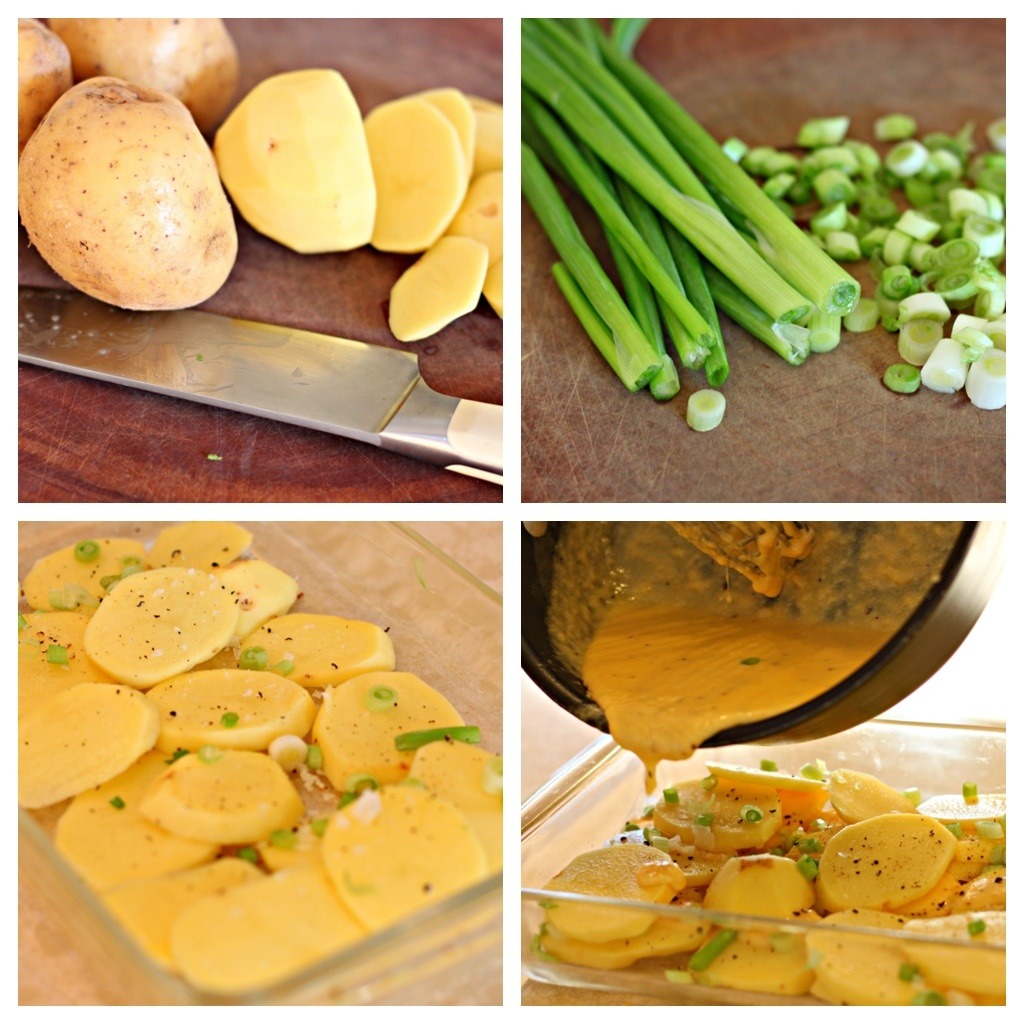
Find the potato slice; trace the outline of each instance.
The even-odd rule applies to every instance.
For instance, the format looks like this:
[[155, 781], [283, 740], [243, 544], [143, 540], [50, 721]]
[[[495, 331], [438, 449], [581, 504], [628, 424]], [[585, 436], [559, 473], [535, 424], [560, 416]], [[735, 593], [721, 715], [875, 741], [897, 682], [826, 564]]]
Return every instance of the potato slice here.
[[[293, 838], [283, 842], [278, 841], [279, 837], [260, 841], [256, 847], [262, 862], [270, 871], [274, 872], [310, 864], [321, 865], [321, 848], [322, 836], [318, 836], [311, 826], [311, 822], [304, 822], [287, 834]], [[326, 819], [321, 823], [326, 827]]]
[[199, 899], [263, 879], [265, 875], [254, 865], [238, 857], [226, 857], [201, 866], [162, 877], [128, 882], [103, 893], [103, 901], [133, 939], [155, 960], [173, 971], [176, 967], [171, 948], [171, 935], [173, 924], [180, 913]]
[[171, 953], [186, 979], [200, 990], [229, 995], [271, 985], [362, 939], [366, 930], [347, 912], [319, 864], [275, 873], [264, 878], [196, 901], [178, 915], [171, 929]]
[[488, 792], [484, 789], [489, 768], [496, 759], [494, 755], [474, 745], [458, 742], [434, 742], [421, 747], [416, 753], [409, 773], [411, 778], [422, 782], [429, 790], [449, 802], [465, 815], [485, 851], [489, 872], [500, 871], [502, 864], [502, 818], [503, 800], [501, 792]]
[[402, 274], [391, 290], [389, 310], [389, 326], [396, 339], [405, 342], [417, 341], [437, 333], [451, 322], [475, 309], [480, 299], [487, 271], [488, 251], [483, 242], [461, 237], [445, 237], [440, 239], [415, 263]]
[[830, 774], [828, 784], [829, 797], [836, 813], [846, 822], [850, 824], [890, 812], [915, 813], [915, 806], [910, 799], [870, 774], [848, 769], [837, 769]]
[[162, 722], [157, 747], [170, 752], [180, 749], [194, 751], [207, 743], [227, 749], [266, 750], [273, 739], [286, 733], [305, 737], [316, 716], [316, 705], [304, 688], [273, 672], [227, 669], [192, 672], [167, 680], [151, 689], [147, 695], [160, 709]]
[[380, 784], [398, 782], [408, 775], [415, 753], [396, 750], [395, 739], [398, 734], [465, 724], [460, 715], [445, 697], [412, 673], [370, 672], [326, 690], [312, 730], [313, 741], [322, 749], [324, 771], [334, 787], [343, 791], [351, 788], [348, 782], [352, 775], [369, 774]]
[[[720, 852], [760, 848], [774, 834], [781, 819], [781, 810], [778, 794], [768, 787], [744, 782], [734, 782], [723, 777], [714, 789], [705, 791], [699, 779], [677, 784], [678, 802], [659, 801], [653, 812], [653, 824], [667, 836], [679, 836], [684, 844], [690, 844]], [[747, 822], [740, 813], [746, 805], [757, 807], [763, 815], [758, 822]], [[700, 814], [714, 814], [710, 828], [700, 825], [697, 820]]]
[[717, 778], [763, 786], [780, 790], [790, 790], [796, 792], [823, 793], [826, 789], [826, 784], [823, 780], [809, 778], [778, 771], [771, 771], [759, 768], [755, 769], [745, 766], [712, 761], [706, 761], [705, 766], [709, 773]]
[[499, 259], [488, 268], [483, 287], [483, 295], [497, 315], [503, 318], [503, 259]]
[[90, 886], [101, 891], [124, 882], [154, 878], [210, 861], [219, 852], [219, 844], [180, 837], [157, 827], [141, 814], [140, 805], [151, 784], [167, 767], [166, 755], [150, 751], [125, 771], [101, 785], [77, 794], [59, 820], [56, 828], [55, 845]]
[[[136, 541], [117, 538], [93, 540], [99, 547], [99, 553], [93, 560], [83, 562], [74, 556], [77, 545], [70, 545], [37, 561], [26, 575], [23, 585], [24, 597], [31, 608], [41, 610], [52, 610], [51, 591], [63, 591], [65, 587], [80, 588], [93, 598], [93, 607], [84, 606], [73, 610], [90, 613], [107, 592], [100, 582], [107, 577], [120, 575], [125, 567], [125, 560], [130, 559], [143, 566], [147, 565], [147, 556], [143, 545]], [[67, 596], [73, 600], [74, 594], [72, 589]], [[71, 600], [64, 603], [66, 609]]]
[[303, 817], [303, 803], [282, 768], [267, 755], [250, 751], [203, 751], [179, 758], [154, 780], [140, 805], [141, 813], [154, 824], [178, 835], [223, 844], [247, 844], [265, 838], [273, 831], [292, 827]]
[[473, 159], [472, 178], [488, 172], [503, 169], [503, 109], [501, 105], [471, 96], [467, 98], [476, 118], [476, 139]]
[[1006, 875], [1004, 867], [995, 867], [987, 870], [982, 874], [966, 883], [951, 897], [948, 907], [951, 914], [968, 912], [1006, 909]]
[[461, 205], [467, 185], [466, 161], [456, 127], [430, 101], [416, 97], [406, 97], [385, 103], [371, 111], [364, 123], [377, 194], [377, 206], [371, 242], [377, 250], [410, 253], [426, 251], [442, 235]]
[[[115, 682], [112, 678], [87, 657], [84, 646], [84, 632], [91, 616], [76, 611], [53, 611], [49, 612], [29, 612], [24, 616], [25, 624], [19, 627], [18, 640], [18, 693], [19, 715], [51, 696], [78, 684], [88, 682]], [[65, 648], [67, 665], [51, 662], [49, 655], [51, 646]]]
[[718, 872], [708, 888], [703, 904], [707, 909], [772, 917], [791, 918], [800, 911], [811, 909], [815, 902], [815, 890], [810, 881], [803, 876], [792, 859], [766, 854], [732, 857]]
[[266, 623], [269, 619], [286, 614], [298, 597], [299, 590], [297, 582], [286, 573], [259, 559], [248, 559], [234, 562], [227, 566], [214, 569], [213, 573], [238, 600], [239, 616], [234, 637], [240, 640]]
[[708, 886], [722, 867], [729, 861], [731, 854], [702, 850], [694, 846], [685, 846], [680, 850], [673, 850], [672, 854], [687, 880], [687, 888], [699, 888]]
[[446, 231], [446, 236], [454, 236], [472, 238], [484, 244], [488, 250], [488, 267], [502, 259], [503, 233], [503, 172], [493, 171], [474, 178], [468, 189], [462, 205]]
[[930, 890], [917, 898], [900, 906], [900, 915], [906, 917], [940, 917], [949, 915], [951, 902], [963, 889], [964, 884], [957, 876], [955, 861], [950, 866]]
[[[673, 884], [659, 878], [652, 884], [642, 884], [650, 875], [644, 869], [675, 867], [671, 857], [650, 846], [628, 843], [585, 852], [577, 856], [543, 887], [553, 891], [652, 903], [667, 903], [686, 886], [681, 873], [678, 883]], [[644, 934], [658, 918], [656, 911], [628, 909], [558, 900], [553, 897], [546, 905], [546, 919], [565, 936], [587, 942], [600, 943], [633, 938]]]
[[53, 804], [107, 781], [123, 771], [154, 746], [159, 730], [159, 712], [156, 706], [136, 690], [122, 685], [83, 683], [59, 693], [28, 710], [19, 720], [19, 767], [18, 771], [19, 803], [25, 808], [38, 808]]
[[933, 818], [918, 814], [894, 813], [871, 818], [848, 826], [829, 841], [819, 862], [818, 891], [825, 909], [833, 911], [856, 907], [871, 909], [897, 909], [925, 894], [937, 884], [953, 857], [957, 841], [948, 829]]
[[302, 254], [354, 250], [370, 241], [376, 209], [376, 191], [362, 118], [349, 86], [336, 70], [310, 69], [283, 73], [266, 78], [254, 87], [229, 116], [216, 134], [213, 149], [224, 184], [244, 219], [259, 232]]
[[638, 960], [647, 957], [664, 956], [696, 949], [712, 927], [708, 923], [659, 916], [647, 931], [637, 937], [600, 942], [589, 942], [567, 936], [551, 926], [547, 926], [541, 939], [543, 949], [563, 962], [602, 969], [620, 969], [630, 966]]
[[965, 823], [995, 819], [1006, 814], [1006, 794], [980, 794], [976, 802], [967, 803], [962, 796], [949, 794], [933, 796], [922, 802], [917, 809], [918, 813], [926, 814], [944, 823], [960, 822]]
[[178, 523], [166, 528], [157, 535], [150, 550], [150, 564], [154, 567], [168, 567], [191, 568], [208, 571], [234, 562], [252, 543], [252, 534], [238, 524], [227, 522], [203, 522]]
[[440, 88], [420, 92], [413, 95], [426, 100], [437, 108], [451, 123], [457, 132], [463, 156], [466, 179], [468, 185], [475, 154], [477, 123], [472, 106], [462, 92], [453, 88]]
[[[916, 964], [930, 984], [994, 996], [1006, 996], [1006, 949], [983, 947], [1006, 943], [1006, 915], [1004, 910], [958, 914], [941, 918], [908, 920], [904, 930], [907, 936], [903, 949], [907, 960]], [[916, 936], [952, 939], [962, 944], [954, 945], [911, 941]], [[972, 922], [983, 922], [983, 930], [973, 935], [968, 929]], [[969, 942], [973, 948], [964, 948], [963, 942]]]
[[239, 612], [234, 598], [212, 574], [192, 568], [160, 568], [137, 573], [119, 582], [102, 602], [85, 630], [86, 653], [115, 679], [143, 689], [187, 671], [225, 646], [233, 636]]
[[742, 932], [703, 970], [690, 969], [695, 981], [704, 984], [779, 995], [800, 995], [810, 990], [815, 974], [808, 966], [807, 949], [803, 937], [795, 934], [773, 933], [751, 930]]
[[285, 661], [294, 661], [294, 668], [287, 678], [307, 688], [332, 686], [364, 673], [393, 670], [395, 662], [393, 645], [384, 630], [374, 624], [330, 615], [294, 613], [273, 618], [241, 641], [241, 649], [260, 647], [267, 651], [270, 665]]
[[380, 929], [484, 878], [488, 874], [484, 850], [465, 817], [452, 806], [424, 789], [406, 784], [364, 791], [360, 797], [330, 817], [321, 847], [323, 863], [338, 896], [355, 918], [372, 931]]

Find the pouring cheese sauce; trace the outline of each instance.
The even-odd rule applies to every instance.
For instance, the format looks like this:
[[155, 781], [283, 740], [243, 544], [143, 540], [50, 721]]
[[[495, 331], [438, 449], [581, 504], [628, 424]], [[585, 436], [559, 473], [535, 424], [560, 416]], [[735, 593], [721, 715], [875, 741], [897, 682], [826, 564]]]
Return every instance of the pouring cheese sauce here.
[[606, 716], [613, 738], [644, 760], [650, 780], [659, 760], [688, 758], [707, 738], [730, 727], [771, 717], [815, 698], [854, 672], [896, 633], [937, 580], [962, 523], [813, 523], [814, 537], [810, 555], [790, 568], [778, 598], [755, 593], [749, 581], [712, 561], [666, 523], [565, 523], [558, 542], [549, 608], [548, 633], [564, 662], [578, 672]]

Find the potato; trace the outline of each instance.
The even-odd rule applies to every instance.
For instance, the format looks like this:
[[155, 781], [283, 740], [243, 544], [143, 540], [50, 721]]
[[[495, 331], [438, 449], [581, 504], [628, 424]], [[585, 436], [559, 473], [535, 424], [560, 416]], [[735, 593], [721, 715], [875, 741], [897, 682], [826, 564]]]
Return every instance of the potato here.
[[216, 134], [214, 152], [223, 182], [243, 217], [256, 230], [299, 253], [317, 253], [352, 250], [370, 241], [376, 209], [376, 191], [361, 113], [345, 80], [335, 70], [311, 69], [278, 74], [259, 83], [232, 112]]
[[170, 95], [113, 78], [99, 76], [72, 87], [59, 98], [24, 147], [19, 164], [19, 211], [30, 240], [53, 270], [73, 286], [98, 299], [125, 308], [143, 310], [174, 309], [198, 305], [219, 290], [233, 267], [237, 251], [237, 238], [232, 212], [219, 180], [213, 156], [185, 107]]
[[626, 968], [644, 957], [666, 956], [695, 949], [711, 928], [710, 924], [694, 920], [660, 917], [641, 936], [604, 942], [589, 942], [564, 935], [555, 928], [548, 925], [540, 939], [544, 950], [564, 962], [606, 970]]
[[239, 618], [236, 628], [236, 638], [240, 640], [263, 625], [271, 618], [287, 613], [298, 597], [299, 589], [296, 580], [281, 570], [259, 559], [247, 559], [213, 569], [213, 573], [238, 600]]
[[488, 172], [503, 169], [503, 109], [501, 105], [469, 95], [468, 99], [476, 119], [476, 136], [473, 159], [472, 178]]
[[[907, 960], [915, 963], [930, 984], [993, 996], [1004, 996], [1006, 989], [1006, 949], [983, 948], [993, 944], [1006, 944], [1006, 915], [1004, 910], [958, 914], [938, 919], [917, 919], [906, 923], [905, 930], [907, 940], [903, 947]], [[927, 936], [969, 942], [973, 948], [912, 941], [912, 936]], [[982, 922], [982, 930], [974, 935], [967, 928], [973, 923]]]
[[73, 85], [70, 54], [64, 42], [37, 19], [19, 19], [18, 28], [18, 149], [19, 157], [30, 136], [57, 99]]
[[199, 521], [176, 524], [161, 531], [153, 542], [149, 556], [150, 564], [154, 567], [171, 566], [209, 571], [229, 564], [246, 551], [253, 539], [249, 531], [236, 523]]
[[[27, 573], [23, 585], [25, 599], [33, 609], [46, 610], [54, 608], [50, 597], [55, 593], [64, 609], [73, 610], [68, 607], [75, 601], [76, 591], [83, 590], [91, 602], [79, 595], [79, 607], [72, 609], [87, 614], [92, 614], [99, 601], [107, 592], [102, 582], [105, 578], [119, 576], [128, 564], [146, 567], [146, 553], [142, 544], [137, 541], [121, 538], [84, 540], [99, 547], [94, 557], [84, 561], [76, 554], [77, 544], [72, 544], [38, 560]], [[62, 592], [69, 587], [67, 594]]]
[[461, 207], [446, 231], [446, 235], [473, 238], [488, 246], [488, 267], [502, 259], [503, 234], [503, 172], [497, 171], [479, 176], [472, 181]]
[[499, 317], [503, 317], [503, 259], [499, 259], [488, 268], [483, 287], [483, 295], [494, 311]]
[[[653, 812], [653, 824], [667, 836], [679, 836], [684, 844], [691, 844], [718, 852], [724, 852], [761, 847], [776, 831], [781, 819], [781, 808], [777, 792], [768, 787], [747, 782], [735, 782], [722, 777], [714, 789], [706, 791], [698, 779], [677, 785], [678, 802], [659, 801]], [[746, 821], [740, 813], [748, 805], [757, 807], [763, 816], [756, 822]], [[697, 820], [702, 813], [714, 814], [711, 826], [700, 825]]]
[[704, 984], [781, 995], [798, 995], [808, 992], [814, 979], [814, 973], [808, 966], [807, 950], [803, 936], [779, 933], [771, 934], [752, 930], [742, 932], [704, 969], [690, 969], [695, 981]]
[[82, 683], [58, 694], [37, 705], [21, 717], [18, 724], [18, 781], [19, 803], [25, 808], [39, 808], [53, 804], [113, 778], [154, 747], [159, 730], [159, 710], [138, 691], [126, 686], [104, 683]]
[[488, 252], [486, 245], [474, 239], [465, 237], [442, 237], [421, 258], [404, 272], [390, 292], [389, 327], [398, 341], [409, 342], [420, 340], [435, 334], [456, 319], [472, 311], [478, 305], [487, 272]]
[[708, 888], [703, 904], [707, 909], [769, 917], [792, 918], [797, 912], [810, 909], [815, 903], [815, 888], [801, 873], [792, 859], [767, 854], [732, 857], [718, 872]]
[[890, 812], [914, 813], [915, 807], [910, 799], [870, 774], [848, 769], [838, 769], [831, 773], [828, 783], [829, 798], [836, 813], [846, 822], [850, 824]]
[[201, 132], [207, 134], [215, 128], [232, 102], [239, 78], [238, 58], [234, 42], [220, 18], [172, 18], [62, 19], [50, 18], [50, 27], [68, 46], [76, 81], [99, 76], [117, 77], [139, 86], [168, 93], [180, 100], [190, 112]]
[[476, 139], [476, 119], [473, 109], [466, 96], [455, 88], [440, 88], [421, 92], [413, 95], [426, 100], [436, 107], [452, 124], [458, 134], [464, 160], [464, 171], [467, 185], [469, 184], [474, 158]]
[[995, 867], [987, 870], [982, 874], [966, 883], [954, 895], [947, 906], [951, 914], [973, 911], [1006, 910], [1006, 873], [1004, 867]]

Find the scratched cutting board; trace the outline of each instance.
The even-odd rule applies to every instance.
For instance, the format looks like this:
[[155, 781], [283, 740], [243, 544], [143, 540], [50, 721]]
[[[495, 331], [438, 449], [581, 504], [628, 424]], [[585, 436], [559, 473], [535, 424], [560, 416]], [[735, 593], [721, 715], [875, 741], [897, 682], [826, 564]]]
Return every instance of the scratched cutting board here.
[[[25, 365], [19, 368], [19, 496], [21, 501], [501, 501], [500, 487], [331, 435]], [[240, 53], [241, 79], [237, 99], [269, 74], [306, 67], [331, 67], [343, 72], [363, 113], [388, 99], [425, 88], [448, 85], [501, 102], [502, 32], [500, 20], [268, 20], [227, 21]], [[256, 233], [237, 217], [240, 255], [227, 284], [201, 308], [214, 312], [297, 327], [399, 348], [386, 326], [390, 286], [414, 258], [366, 250], [303, 257]], [[423, 377], [436, 391], [497, 404], [502, 402], [502, 322], [482, 301], [477, 310], [416, 347]], [[62, 283], [35, 253], [19, 225], [19, 284], [58, 286]], [[222, 461], [207, 460], [208, 452], [222, 455]]]
[[[887, 365], [899, 361], [894, 334], [845, 335], [839, 349], [792, 368], [724, 317], [722, 324], [731, 365], [725, 421], [713, 432], [698, 435], [684, 424], [686, 396], [705, 385], [704, 376], [684, 371], [680, 395], [663, 405], [643, 393], [630, 396], [591, 347], [549, 276], [555, 254], [523, 202], [523, 500], [531, 501], [850, 501], [904, 502], [1001, 501], [1005, 500], [1005, 412], [976, 411], [962, 393], [948, 397], [923, 390], [912, 396], [893, 396], [879, 381]], [[751, 145], [788, 146], [809, 117], [845, 113], [853, 118], [849, 137], [870, 139], [875, 117], [898, 110], [916, 116], [921, 132], [958, 130], [966, 121], [975, 121], [980, 144], [985, 124], [1005, 114], [1005, 22], [1001, 20], [664, 21], [655, 19], [641, 40], [636, 57], [719, 140], [735, 134]], [[603, 256], [592, 213], [575, 204], [583, 228]]]

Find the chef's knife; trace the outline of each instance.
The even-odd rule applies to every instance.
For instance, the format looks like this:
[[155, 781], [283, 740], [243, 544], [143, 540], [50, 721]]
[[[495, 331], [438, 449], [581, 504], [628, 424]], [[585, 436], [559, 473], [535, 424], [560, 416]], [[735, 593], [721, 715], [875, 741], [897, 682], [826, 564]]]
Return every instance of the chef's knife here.
[[191, 310], [164, 312], [131, 312], [106, 305], [77, 292], [19, 286], [19, 360], [25, 362], [325, 431], [441, 465], [451, 470], [500, 484], [502, 480], [502, 407], [436, 393], [421, 379], [415, 354], [336, 337]]

